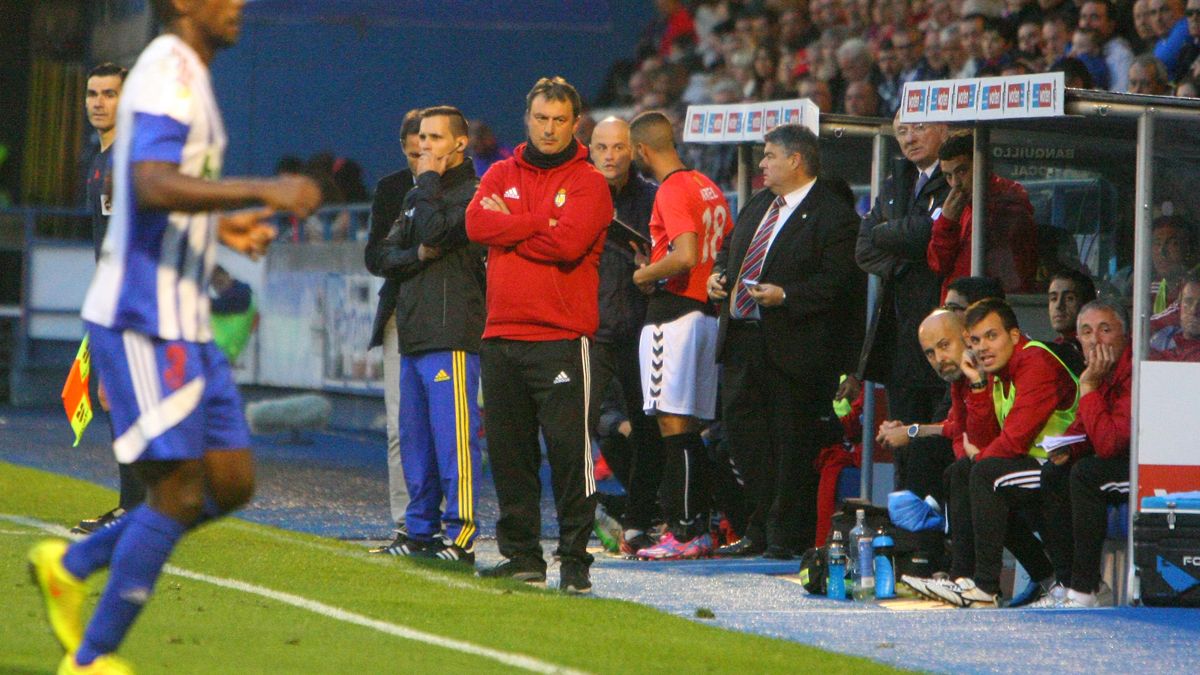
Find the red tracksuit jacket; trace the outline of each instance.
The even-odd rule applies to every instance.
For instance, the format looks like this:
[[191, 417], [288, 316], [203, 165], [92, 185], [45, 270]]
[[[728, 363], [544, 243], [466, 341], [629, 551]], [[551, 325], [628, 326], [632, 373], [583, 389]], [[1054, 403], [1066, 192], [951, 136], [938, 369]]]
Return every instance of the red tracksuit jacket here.
[[1092, 453], [1101, 458], [1107, 459], [1128, 456], [1130, 447], [1131, 427], [1132, 346], [1127, 346], [1113, 370], [1097, 389], [1081, 397], [1076, 418], [1064, 435], [1087, 434], [1088, 440], [1069, 447], [1072, 460]]
[[[987, 187], [987, 238], [985, 254], [985, 269], [988, 275], [999, 278], [1006, 292], [1020, 292], [1035, 278], [1037, 267], [1037, 232], [1033, 217], [1033, 209], [1026, 190], [1020, 184], [991, 174]], [[943, 277], [942, 296], [944, 301], [947, 287], [955, 280], [971, 274], [972, 206], [966, 205], [957, 223], [942, 214], [933, 222], [930, 241], [927, 250], [927, 262], [931, 270]]]
[[[588, 149], [580, 145], [574, 158], [553, 169], [539, 169], [524, 161], [525, 143], [515, 149], [513, 157], [494, 163], [483, 176], [477, 192], [466, 211], [466, 227], [469, 240], [489, 246], [487, 269], [487, 320], [483, 337], [530, 341], [546, 341], [593, 336], [598, 326], [599, 259], [614, 209], [608, 186], [602, 174], [587, 162]], [[480, 205], [483, 196], [501, 195], [511, 214], [486, 210]]]
[[[1054, 411], [1068, 409], [1073, 405], [1076, 394], [1076, 384], [1064, 367], [1048, 351], [1038, 348], [1024, 349], [1030, 340], [1022, 335], [1007, 365], [998, 372], [988, 376], [988, 386], [981, 391], [970, 393], [967, 400], [966, 432], [971, 443], [981, 450], [976, 460], [994, 457], [1017, 458], [1028, 454], [1030, 447]], [[993, 398], [993, 382], [998, 378], [1007, 387], [1016, 386], [1016, 398], [1002, 429], [997, 418]]]

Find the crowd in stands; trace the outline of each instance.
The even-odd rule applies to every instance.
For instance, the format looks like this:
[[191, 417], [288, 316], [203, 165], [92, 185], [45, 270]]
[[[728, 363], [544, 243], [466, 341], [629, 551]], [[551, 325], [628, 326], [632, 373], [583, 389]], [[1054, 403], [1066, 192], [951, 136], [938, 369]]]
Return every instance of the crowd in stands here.
[[[655, 0], [658, 16], [646, 29], [634, 59], [616, 65], [594, 108], [626, 110], [625, 118], [646, 110], [666, 110], [680, 116], [689, 104], [748, 102], [804, 97], [813, 100], [823, 113], [891, 117], [897, 110], [905, 82], [1062, 71], [1068, 87], [1147, 94], [1195, 97], [1200, 68], [1200, 0], [913, 0]], [[730, 148], [689, 148], [684, 153], [723, 187], [732, 184]]]

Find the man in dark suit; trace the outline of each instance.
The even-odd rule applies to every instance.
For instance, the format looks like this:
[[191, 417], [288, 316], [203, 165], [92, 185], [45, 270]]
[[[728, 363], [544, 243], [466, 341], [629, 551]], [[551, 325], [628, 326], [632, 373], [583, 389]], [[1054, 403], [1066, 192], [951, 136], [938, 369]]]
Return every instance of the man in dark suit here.
[[[890, 418], [907, 424], [945, 417], [948, 408], [947, 387], [928, 366], [918, 340], [918, 328], [923, 319], [940, 304], [941, 278], [928, 267], [926, 255], [934, 220], [951, 188], [939, 167], [938, 152], [948, 133], [944, 124], [901, 124], [897, 115], [894, 131], [904, 157], [896, 159], [894, 171], [885, 181], [875, 205], [862, 221], [858, 236], [855, 258], [862, 271], [882, 277], [883, 286], [875, 314], [869, 324], [858, 366], [839, 394], [857, 397], [857, 385], [864, 380], [886, 383]], [[941, 474], [954, 459], [949, 441], [941, 438], [920, 438], [895, 452], [896, 489], [909, 489], [920, 496], [932, 495], [942, 503], [944, 496]]]
[[853, 263], [858, 217], [850, 204], [828, 181], [816, 179], [821, 168], [817, 137], [804, 127], [792, 124], [778, 127], [767, 134], [762, 168], [766, 187], [744, 205], [732, 234], [719, 253], [708, 286], [710, 298], [720, 304], [718, 352], [723, 368], [723, 418], [732, 455], [743, 475], [753, 510], [741, 540], [723, 548], [724, 554], [788, 558], [814, 541], [818, 478], [814, 463], [821, 447], [837, 436], [831, 418], [831, 402], [840, 374], [852, 365], [861, 343], [866, 277]]
[[412, 171], [420, 156], [419, 132], [421, 119], [420, 109], [408, 111], [403, 120], [400, 135], [408, 167], [383, 177], [377, 184], [373, 199], [368, 240], [365, 251], [365, 263], [369, 272], [386, 280], [379, 292], [378, 306], [373, 325], [370, 347], [382, 346], [384, 351], [384, 386], [386, 416], [389, 495], [391, 515], [396, 528], [394, 541], [371, 550], [375, 553], [398, 554], [407, 537], [404, 519], [409, 500], [400, 458], [399, 429], [399, 386], [400, 356], [395, 317], [399, 280], [397, 271], [389, 267], [385, 260], [383, 242], [400, 214], [402, 202], [415, 183]]

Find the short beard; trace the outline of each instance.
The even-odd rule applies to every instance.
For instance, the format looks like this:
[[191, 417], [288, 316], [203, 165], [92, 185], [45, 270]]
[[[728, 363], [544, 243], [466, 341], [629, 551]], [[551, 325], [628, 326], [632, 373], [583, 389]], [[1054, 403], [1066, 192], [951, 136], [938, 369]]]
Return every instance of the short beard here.
[[952, 371], [952, 374], [947, 373], [939, 370], [938, 373], [939, 377], [946, 382], [951, 383], [959, 380], [963, 375], [962, 370], [957, 368]]

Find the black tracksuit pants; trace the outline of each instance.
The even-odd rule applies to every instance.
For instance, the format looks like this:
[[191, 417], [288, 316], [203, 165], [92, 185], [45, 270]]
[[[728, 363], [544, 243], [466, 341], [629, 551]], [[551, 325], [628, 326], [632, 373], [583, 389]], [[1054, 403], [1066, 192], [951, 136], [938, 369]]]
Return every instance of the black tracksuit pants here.
[[970, 490], [972, 521], [975, 537], [975, 572], [973, 579], [978, 587], [989, 593], [999, 593], [1003, 550], [1006, 546], [1034, 580], [1041, 581], [1053, 575], [1053, 568], [1044, 551], [1043, 545], [1034, 535], [1028, 517], [1040, 518], [1042, 502], [1040, 490], [1041, 465], [1032, 456], [1016, 458], [989, 458], [976, 461], [970, 470]]
[[[938, 436], [913, 439], [904, 447], [898, 449], [893, 453], [895, 476], [894, 484], [897, 490], [910, 490], [920, 498], [931, 495], [941, 504], [946, 504], [943, 475], [948, 466], [955, 461], [951, 440]], [[905, 424], [926, 423], [945, 419], [949, 409], [946, 388], [914, 387], [889, 384], [887, 388], [888, 402], [888, 419], [903, 421]]]
[[593, 359], [596, 379], [604, 388], [615, 378], [620, 386], [632, 432], [626, 444], [613, 444], [613, 449], [624, 448], [628, 454], [617, 452], [604, 457], [627, 492], [627, 505], [621, 521], [628, 528], [647, 530], [662, 517], [658, 501], [658, 488], [662, 481], [663, 465], [662, 441], [656, 420], [644, 413], [639, 357], [639, 336], [616, 339], [608, 343], [594, 345]]
[[1099, 587], [1102, 550], [1107, 533], [1107, 507], [1127, 502], [1129, 487], [1129, 458], [1123, 457], [1108, 459], [1089, 455], [1070, 465], [1058, 466], [1048, 463], [1042, 467], [1042, 490], [1044, 502], [1045, 542], [1054, 564], [1057, 579], [1062, 584], [1079, 592], [1094, 593]]
[[541, 495], [539, 429], [545, 441], [559, 526], [559, 544], [555, 554], [562, 560], [590, 564], [593, 557], [586, 551], [594, 520], [594, 480], [590, 429], [594, 427], [599, 410], [598, 392], [601, 386], [592, 376], [591, 342], [588, 338], [535, 342], [493, 338], [484, 340], [480, 352], [489, 459], [499, 500], [500, 516], [496, 526], [500, 554], [510, 559], [545, 566], [540, 543], [541, 523], [540, 499]]

